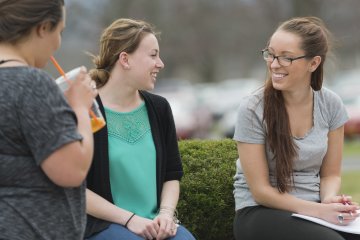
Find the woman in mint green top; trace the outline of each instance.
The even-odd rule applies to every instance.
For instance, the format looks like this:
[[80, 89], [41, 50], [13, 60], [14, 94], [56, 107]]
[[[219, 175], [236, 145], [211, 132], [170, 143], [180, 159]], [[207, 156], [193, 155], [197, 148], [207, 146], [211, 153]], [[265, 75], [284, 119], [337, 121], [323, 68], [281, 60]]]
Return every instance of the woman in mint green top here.
[[179, 182], [183, 174], [181, 161], [178, 148], [174, 122], [170, 106], [165, 98], [146, 92], [153, 89], [156, 81], [157, 75], [164, 65], [159, 56], [159, 47], [155, 33], [151, 25], [145, 22], [129, 19], [117, 19], [103, 33], [101, 38], [100, 55], [93, 58], [96, 68], [89, 72], [96, 82], [99, 92], [98, 102], [101, 110], [106, 118], [107, 126], [95, 134], [95, 147], [93, 163], [87, 178], [87, 211], [88, 215], [87, 228], [85, 236], [90, 240], [107, 239], [115, 240], [120, 239], [132, 240], [139, 239], [153, 239], [190, 240], [195, 239], [185, 228], [177, 223], [175, 213], [180, 191]]
[[156, 153], [154, 143], [152, 137], [149, 121], [145, 104], [141, 102], [140, 106], [129, 112], [118, 112], [105, 107], [106, 118], [109, 123], [108, 127], [110, 174], [111, 191], [115, 205], [120, 206], [143, 217], [153, 219], [157, 214], [156, 179]]

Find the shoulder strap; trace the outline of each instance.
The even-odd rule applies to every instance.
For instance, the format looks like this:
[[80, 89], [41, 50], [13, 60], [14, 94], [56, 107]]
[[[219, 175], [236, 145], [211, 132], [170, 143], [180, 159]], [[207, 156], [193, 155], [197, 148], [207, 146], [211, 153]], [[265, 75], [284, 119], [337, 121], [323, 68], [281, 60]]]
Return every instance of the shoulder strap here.
[[0, 65], [8, 62], [14, 61], [24, 63], [22, 61], [15, 59], [9, 59], [5, 60], [0, 60]]

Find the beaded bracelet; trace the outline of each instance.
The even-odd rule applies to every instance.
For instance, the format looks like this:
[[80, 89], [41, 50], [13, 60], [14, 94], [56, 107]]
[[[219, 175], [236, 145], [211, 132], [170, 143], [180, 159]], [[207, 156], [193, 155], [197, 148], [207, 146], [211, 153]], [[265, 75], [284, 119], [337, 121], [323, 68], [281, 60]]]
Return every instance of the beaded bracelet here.
[[125, 224], [124, 227], [127, 228], [127, 226], [130, 221], [135, 215], [135, 213], [133, 213], [129, 218]]
[[160, 206], [160, 208], [158, 214], [164, 214], [170, 216], [173, 220], [175, 224], [180, 224], [180, 221], [178, 219], [178, 213], [176, 209], [176, 208], [171, 207], [167, 206]]

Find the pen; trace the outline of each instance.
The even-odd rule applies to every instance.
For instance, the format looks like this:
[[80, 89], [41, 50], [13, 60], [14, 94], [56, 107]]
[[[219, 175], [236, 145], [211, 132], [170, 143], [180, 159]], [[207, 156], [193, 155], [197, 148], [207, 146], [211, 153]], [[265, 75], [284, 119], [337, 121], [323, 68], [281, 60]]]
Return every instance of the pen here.
[[[342, 203], [345, 205], [351, 205], [351, 202], [346, 200], [345, 201], [346, 197], [344, 194], [341, 195], [342, 199]], [[352, 211], [349, 211], [350, 216], [354, 216], [353, 215]]]

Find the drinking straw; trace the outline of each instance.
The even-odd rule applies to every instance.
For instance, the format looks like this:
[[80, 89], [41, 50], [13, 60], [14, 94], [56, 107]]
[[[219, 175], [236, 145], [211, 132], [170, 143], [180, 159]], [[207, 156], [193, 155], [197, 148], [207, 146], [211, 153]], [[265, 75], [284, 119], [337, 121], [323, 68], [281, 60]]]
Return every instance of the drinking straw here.
[[[70, 80], [66, 77], [66, 75], [64, 71], [59, 64], [56, 59], [52, 56], [50, 58], [53, 64], [57, 70], [63, 77], [68, 84], [69, 84]], [[97, 122], [98, 120], [96, 116], [92, 110], [90, 108], [89, 110], [90, 116]]]
[[66, 76], [65, 72], [64, 71], [59, 64], [56, 59], [52, 56], [50, 58], [53, 64], [58, 71], [64, 78], [66, 81], [69, 81], [67, 77]]

